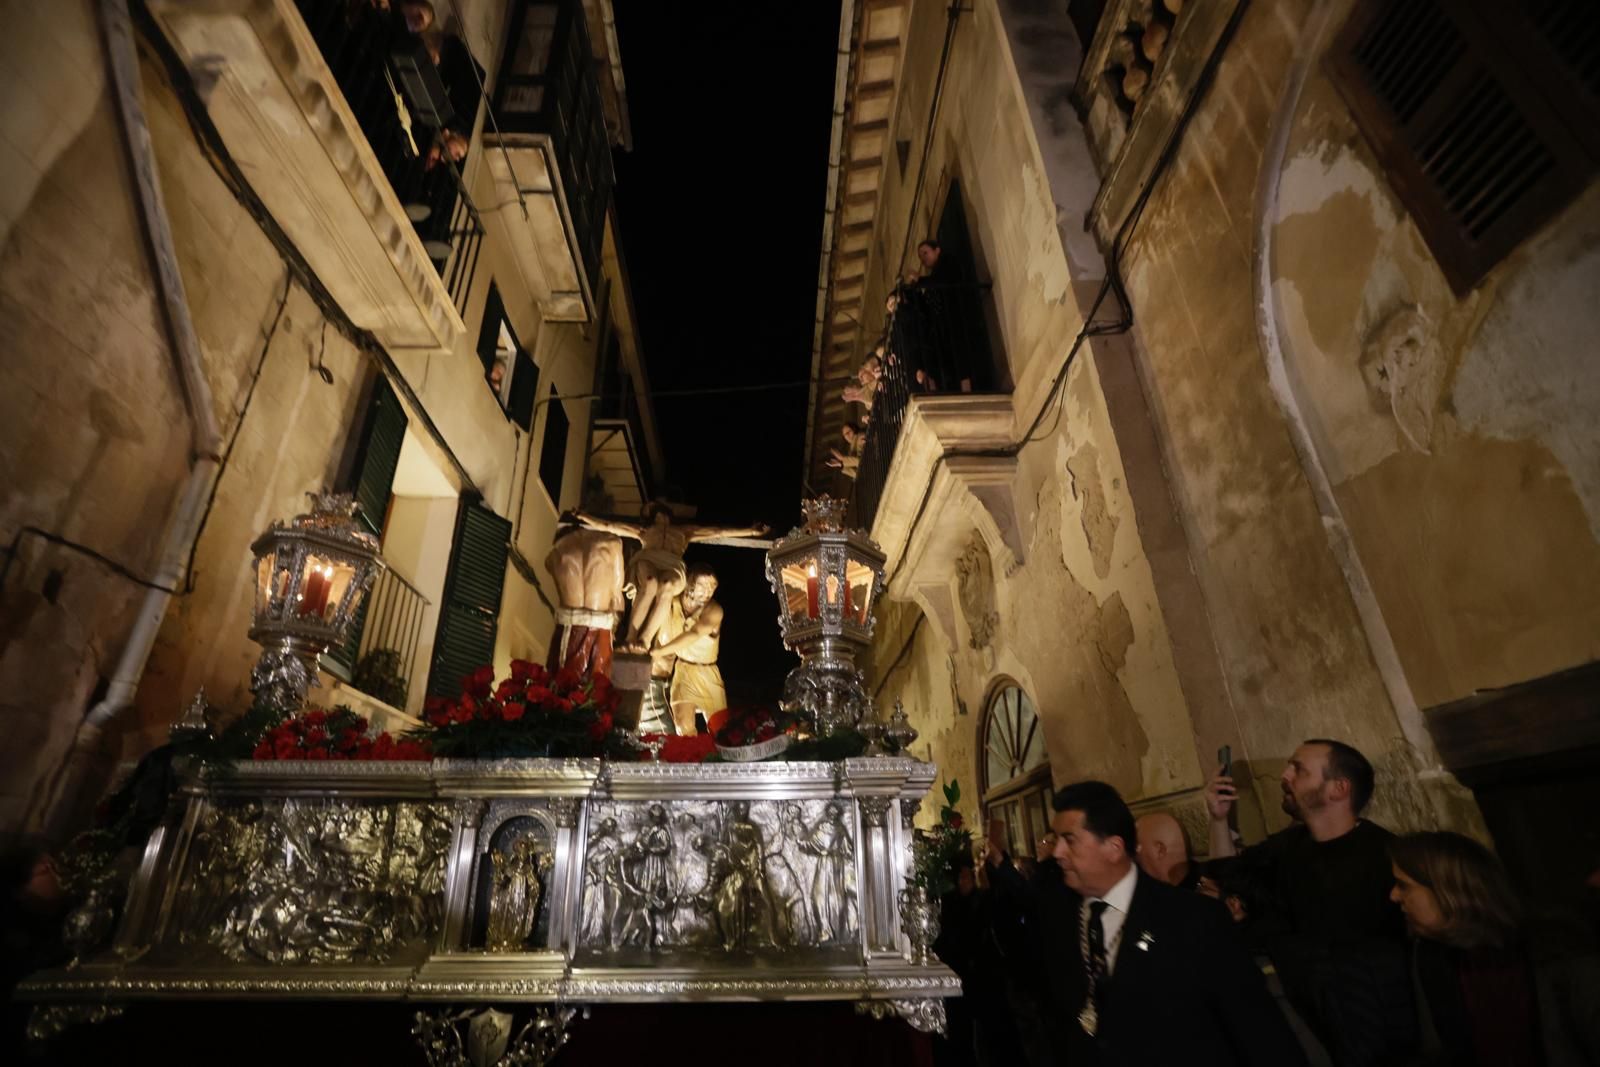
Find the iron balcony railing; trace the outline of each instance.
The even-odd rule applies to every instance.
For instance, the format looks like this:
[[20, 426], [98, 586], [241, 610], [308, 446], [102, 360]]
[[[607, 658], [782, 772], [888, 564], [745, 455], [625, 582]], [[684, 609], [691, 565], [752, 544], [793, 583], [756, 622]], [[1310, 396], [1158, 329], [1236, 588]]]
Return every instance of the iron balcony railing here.
[[298, 8], [388, 180], [441, 277], [458, 312], [463, 312], [484, 236], [483, 221], [465, 191], [458, 166], [445, 155], [429, 153], [446, 122], [470, 132], [476, 115], [456, 115], [449, 102], [452, 95], [473, 95], [448, 93], [421, 38], [408, 32], [398, 16], [370, 5], [328, 0], [297, 0]]
[[924, 284], [900, 286], [884, 339], [884, 354], [872, 399], [864, 441], [860, 449], [852, 496], [857, 524], [870, 529], [874, 521], [911, 398], [917, 395], [984, 392], [994, 389], [995, 370], [983, 308], [988, 286]]
[[386, 568], [375, 581], [343, 647], [328, 652], [324, 658], [331, 672], [366, 694], [404, 712], [417, 682], [418, 672], [426, 667], [418, 661], [423, 625], [430, 602], [417, 588], [391, 568]]

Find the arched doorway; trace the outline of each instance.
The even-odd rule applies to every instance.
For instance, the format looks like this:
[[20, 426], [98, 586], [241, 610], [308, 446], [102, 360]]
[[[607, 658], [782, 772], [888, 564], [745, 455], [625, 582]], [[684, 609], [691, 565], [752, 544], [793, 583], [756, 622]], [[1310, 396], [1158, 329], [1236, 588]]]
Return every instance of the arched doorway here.
[[986, 822], [998, 819], [1004, 821], [1006, 847], [1014, 857], [1034, 856], [1034, 845], [1050, 827], [1052, 782], [1042, 729], [1033, 701], [1016, 681], [1002, 677], [992, 685], [980, 725], [979, 771], [983, 811]]

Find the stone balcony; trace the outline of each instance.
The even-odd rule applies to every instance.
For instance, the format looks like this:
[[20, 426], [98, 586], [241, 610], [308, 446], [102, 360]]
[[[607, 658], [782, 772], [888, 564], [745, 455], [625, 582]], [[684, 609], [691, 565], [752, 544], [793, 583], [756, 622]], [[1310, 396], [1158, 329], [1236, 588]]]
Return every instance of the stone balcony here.
[[996, 558], [1023, 564], [1027, 538], [1016, 494], [1017, 458], [1008, 453], [1016, 432], [1013, 402], [1009, 395], [946, 394], [911, 398], [877, 506], [870, 533], [887, 554], [888, 597], [916, 603], [952, 647], [956, 637], [958, 566], [975, 529]]
[[205, 90], [206, 107], [231, 156], [282, 228], [350, 318], [391, 349], [448, 348], [466, 328], [447, 289], [294, 0], [150, 0], [151, 15]]

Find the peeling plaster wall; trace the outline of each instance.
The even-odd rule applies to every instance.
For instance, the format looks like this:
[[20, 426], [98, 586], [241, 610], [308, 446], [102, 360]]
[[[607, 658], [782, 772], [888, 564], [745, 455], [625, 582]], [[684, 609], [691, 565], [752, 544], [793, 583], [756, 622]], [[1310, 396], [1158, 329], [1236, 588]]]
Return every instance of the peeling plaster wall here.
[[[1235, 751], [1258, 799], [1241, 807], [1247, 837], [1284, 822], [1274, 798], [1283, 760], [1305, 736], [1333, 736], [1348, 740], [1392, 772], [1409, 770], [1414, 762], [1373, 661], [1353, 600], [1327, 541], [1309, 484], [1269, 385], [1254, 329], [1252, 286], [1254, 199], [1268, 127], [1298, 39], [1306, 4], [1251, 4], [1168, 170], [1157, 186], [1126, 256], [1126, 278], [1135, 311], [1147, 393], [1162, 437], [1174, 495], [1184, 517], [1195, 571], [1204, 594], [1238, 729]], [[1411, 796], [1413, 774], [1381, 773], [1378, 813], [1403, 826], [1418, 820], [1395, 814], [1450, 807], [1460, 798], [1447, 784], [1439, 793], [1449, 798], [1424, 804]], [[1337, 270], [1322, 265], [1316, 300], [1348, 283]], [[1320, 245], [1296, 243], [1295, 251], [1280, 244], [1279, 257], [1320, 257]]]
[[[924, 620], [904, 658], [890, 671], [920, 613], [912, 603], [882, 602], [868, 671], [882, 709], [902, 698], [922, 736], [913, 748], [963, 784], [963, 808], [976, 817], [983, 703], [1001, 676], [1018, 681], [1037, 706], [1055, 780], [1103, 777], [1134, 798], [1170, 795], [1202, 784], [1194, 737], [1094, 362], [1086, 348], [1068, 377], [1059, 419], [1048, 418], [1018, 460], [1017, 499], [1027, 543], [1021, 565], [1004, 552], [990, 558], [991, 585], [977, 590], [951, 577], [950, 600], [964, 605], [950, 646], [933, 620]], [[994, 2], [964, 14], [955, 41], [923, 197], [912, 230], [913, 241], [933, 229], [950, 179], [959, 180], [982, 263], [992, 277], [996, 318], [1017, 389], [1013, 397], [1019, 431], [1032, 420], [1082, 321], [1043, 159]], [[902, 92], [910, 103], [895, 109], [911, 127], [891, 134], [912, 140], [912, 171], [902, 178], [891, 159], [875, 248], [897, 251], [903, 240], [929, 97], [945, 26], [945, 7], [923, 2], [913, 6]], [[867, 307], [879, 307], [893, 277], [909, 265], [878, 261], [869, 270]], [[968, 611], [1000, 620], [987, 641], [966, 620]], [[924, 521], [957, 522], [963, 519], [929, 515]]]
[[1471, 294], [1455, 297], [1329, 81], [1318, 76], [1309, 85], [1291, 137], [1274, 237], [1280, 252], [1273, 286], [1285, 312], [1286, 348], [1304, 382], [1307, 413], [1419, 705], [1428, 707], [1600, 658], [1600, 377], [1593, 365], [1593, 340], [1600, 329], [1600, 186], [1594, 187], [1503, 262]]

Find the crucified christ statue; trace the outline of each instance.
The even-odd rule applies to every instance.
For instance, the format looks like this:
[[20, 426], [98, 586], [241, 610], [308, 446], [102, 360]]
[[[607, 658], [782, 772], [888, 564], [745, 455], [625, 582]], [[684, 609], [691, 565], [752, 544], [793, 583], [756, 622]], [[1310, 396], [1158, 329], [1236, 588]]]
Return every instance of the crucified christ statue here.
[[652, 503], [645, 508], [645, 522], [638, 524], [599, 519], [581, 512], [575, 513], [578, 521], [588, 527], [639, 541], [642, 546], [630, 562], [630, 578], [636, 590], [627, 639], [622, 651], [649, 652], [658, 634], [669, 618], [673, 601], [686, 589], [686, 570], [683, 554], [690, 542], [725, 542], [729, 539], [761, 537], [769, 531], [763, 523], [748, 527], [718, 527], [674, 523], [672, 511], [662, 503]]

